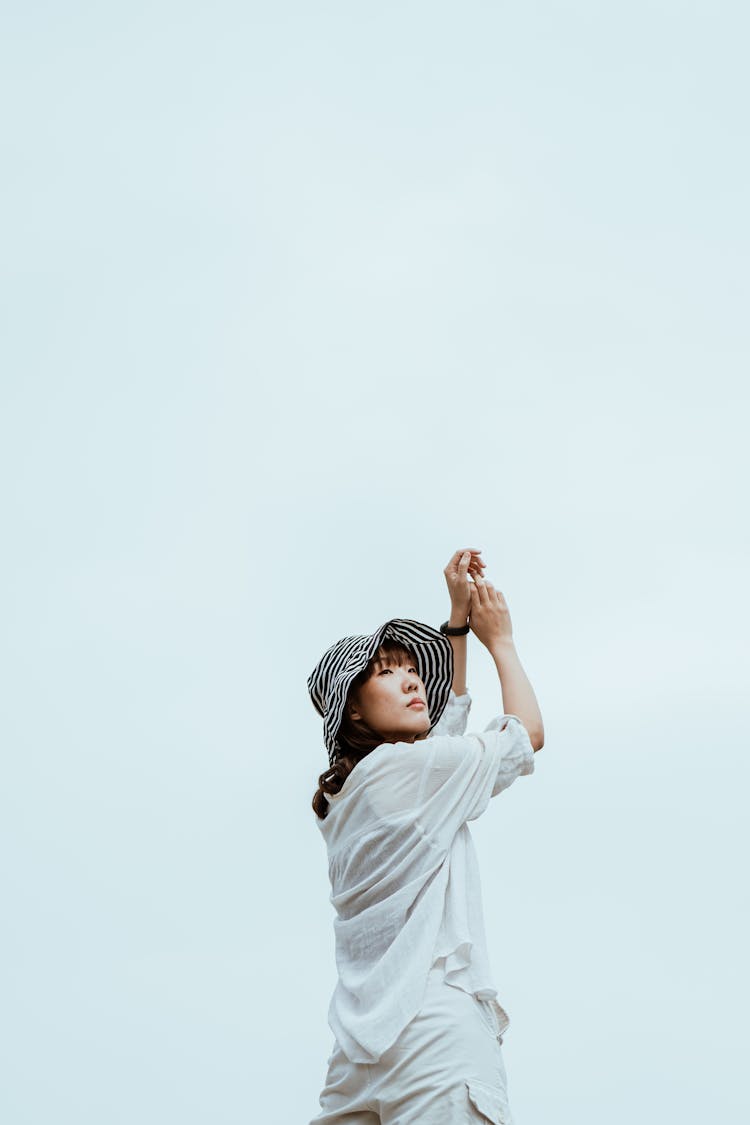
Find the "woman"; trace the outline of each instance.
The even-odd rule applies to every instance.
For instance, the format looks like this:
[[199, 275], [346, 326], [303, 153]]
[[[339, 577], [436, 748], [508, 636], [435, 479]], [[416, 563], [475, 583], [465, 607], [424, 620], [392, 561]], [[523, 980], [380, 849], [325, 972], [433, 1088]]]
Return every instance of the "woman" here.
[[[503, 595], [485, 580], [479, 550], [456, 551], [444, 571], [451, 598], [451, 615], [440, 631], [408, 619], [392, 619], [370, 636], [344, 637], [326, 652], [308, 679], [309, 694], [322, 719], [331, 768], [321, 775], [313, 804], [328, 852], [339, 978], [328, 1012], [335, 1038], [315, 1125], [455, 1125], [476, 1121], [512, 1125], [501, 1044], [510, 1020], [498, 1002], [487, 955], [477, 862], [467, 822], [484, 812], [491, 798], [534, 768], [534, 753], [543, 746], [543, 724], [536, 698], [515, 651], [509, 612]], [[491, 654], [499, 674], [504, 712], [481, 733], [464, 736], [470, 701], [465, 682], [466, 636], [470, 628]]]

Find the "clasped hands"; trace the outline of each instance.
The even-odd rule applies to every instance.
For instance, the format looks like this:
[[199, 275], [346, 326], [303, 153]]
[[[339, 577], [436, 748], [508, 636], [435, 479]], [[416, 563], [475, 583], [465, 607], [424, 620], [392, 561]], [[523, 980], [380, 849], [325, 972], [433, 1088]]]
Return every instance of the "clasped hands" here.
[[509, 611], [503, 594], [484, 578], [485, 563], [481, 558], [481, 549], [464, 548], [455, 552], [444, 569], [444, 573], [451, 601], [450, 627], [460, 627], [468, 622], [475, 635], [488, 648], [499, 642], [512, 641], [512, 626]]

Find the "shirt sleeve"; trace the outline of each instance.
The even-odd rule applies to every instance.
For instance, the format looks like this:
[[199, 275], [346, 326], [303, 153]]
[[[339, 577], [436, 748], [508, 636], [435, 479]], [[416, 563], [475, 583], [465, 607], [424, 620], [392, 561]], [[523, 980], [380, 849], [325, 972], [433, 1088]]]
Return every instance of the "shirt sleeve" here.
[[428, 738], [444, 735], [463, 735], [466, 730], [468, 716], [472, 701], [468, 691], [457, 697], [451, 688], [448, 701], [439, 721], [429, 733]]
[[439, 843], [447, 847], [463, 823], [477, 818], [486, 810], [490, 799], [509, 787], [516, 778], [534, 772], [534, 752], [527, 732], [518, 716], [504, 715], [492, 721], [483, 733], [460, 736], [437, 736], [426, 748], [415, 812], [424, 830], [434, 836]]

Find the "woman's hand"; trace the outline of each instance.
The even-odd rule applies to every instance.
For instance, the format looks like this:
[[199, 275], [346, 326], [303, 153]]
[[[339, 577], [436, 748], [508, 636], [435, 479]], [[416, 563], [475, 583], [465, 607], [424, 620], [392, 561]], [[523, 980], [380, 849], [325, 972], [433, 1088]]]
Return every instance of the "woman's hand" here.
[[512, 624], [507, 604], [502, 593], [494, 588], [493, 584], [484, 580], [480, 574], [470, 587], [470, 627], [481, 643], [491, 651], [498, 645], [513, 645]]
[[444, 574], [450, 595], [451, 605], [450, 622], [451, 626], [458, 627], [466, 624], [470, 611], [472, 586], [469, 580], [469, 575], [475, 580], [480, 577], [486, 565], [481, 559], [481, 549], [460, 549], [454, 553], [444, 570]]

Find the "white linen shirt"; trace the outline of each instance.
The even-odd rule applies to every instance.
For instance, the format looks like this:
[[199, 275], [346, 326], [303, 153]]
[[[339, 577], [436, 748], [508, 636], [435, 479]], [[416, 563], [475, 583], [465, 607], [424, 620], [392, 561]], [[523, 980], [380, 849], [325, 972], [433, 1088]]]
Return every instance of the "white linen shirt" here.
[[357, 764], [337, 795], [327, 795], [330, 806], [326, 818], [316, 821], [327, 844], [338, 979], [329, 1007], [328, 1022], [341, 1048], [352, 1062], [376, 1063], [420, 1010], [431, 965], [444, 957], [445, 981], [494, 1004], [501, 1034], [510, 1022], [497, 1000], [486, 948], [478, 863], [467, 821], [478, 818], [491, 800], [520, 775], [534, 772], [534, 750], [519, 717], [506, 714], [492, 720], [483, 733], [464, 735], [471, 700], [468, 693], [458, 697], [451, 691], [446, 710], [426, 740], [381, 744]]

